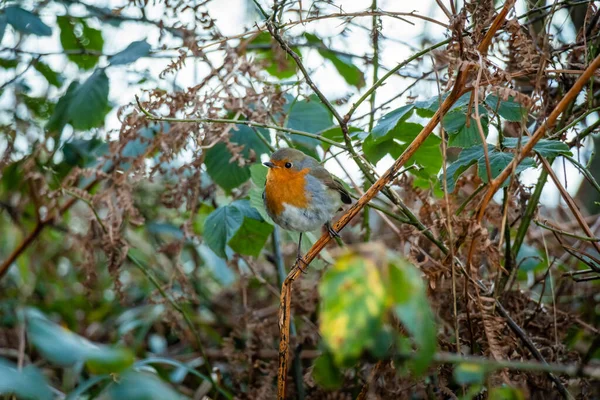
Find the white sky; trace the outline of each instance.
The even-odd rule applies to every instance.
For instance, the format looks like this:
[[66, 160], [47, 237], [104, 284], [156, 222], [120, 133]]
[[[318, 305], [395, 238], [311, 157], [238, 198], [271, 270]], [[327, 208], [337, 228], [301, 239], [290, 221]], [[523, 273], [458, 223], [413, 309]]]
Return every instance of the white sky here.
[[[393, 18], [383, 17], [382, 34], [391, 39], [382, 43], [380, 51], [380, 63], [387, 68], [393, 67], [423, 47], [422, 41], [425, 36], [436, 42], [445, 38], [445, 29], [438, 25], [418, 19], [408, 18], [414, 25]], [[109, 99], [115, 105], [122, 105], [134, 101], [134, 95], [155, 85], [151, 83], [136, 85], [139, 76], [130, 72], [147, 70], [149, 75], [158, 78], [159, 73], [167, 66], [170, 60], [166, 58], [155, 59], [143, 58], [127, 66], [108, 68], [107, 73], [111, 82]], [[328, 98], [335, 99], [352, 94], [351, 100], [339, 110], [344, 113], [357, 97], [355, 89], [347, 85], [331, 65], [323, 62], [314, 49], [302, 53], [307, 67], [313, 71], [313, 78]], [[210, 13], [222, 33], [229, 36], [240, 33], [255, 24], [247, 15], [249, 0], [217, 0], [209, 3]], [[123, 49], [133, 41], [145, 39], [155, 48], [159, 46], [158, 29], [142, 29], [143, 25], [125, 22], [118, 27], [103, 26], [104, 53], [113, 54]], [[55, 10], [47, 8], [41, 18], [53, 29], [53, 37], [43, 38], [29, 37], [23, 47], [30, 51], [61, 52], [59, 33], [54, 20], [56, 15], [65, 15], [65, 7], [55, 6]], [[446, 18], [434, 0], [408, 1], [378, 0], [379, 9], [400, 12], [413, 12], [431, 17], [446, 23]], [[164, 87], [168, 89], [173, 81], [181, 88], [189, 87], [199, 82], [207, 71], [204, 65], [188, 59], [185, 67], [175, 75], [165, 76]], [[370, 50], [369, 32], [355, 27], [346, 38], [336, 37], [336, 50], [362, 55]], [[291, 33], [299, 33], [306, 29], [324, 36], [336, 36], [342, 29], [339, 20], [331, 19], [292, 28]], [[378, 102], [387, 100], [403, 90], [413, 80], [393, 77], [377, 91]], [[62, 56], [46, 56], [43, 60], [62, 73], [70, 80], [78, 74], [77, 67]], [[48, 88], [44, 80], [39, 78], [33, 70], [24, 75], [32, 84], [33, 95], [42, 95]], [[344, 12], [362, 11], [370, 7], [371, 0], [339, 1]], [[424, 99], [438, 94], [434, 85], [421, 85], [407, 94]], [[546, 205], [558, 204], [559, 194], [555, 187], [549, 182], [541, 199]], [[582, 178], [577, 171], [567, 163], [568, 190], [574, 193]], [[430, 59], [426, 57], [421, 64], [414, 63], [402, 71], [414, 75], [430, 70]], [[126, 0], [86, 0], [87, 4], [111, 8], [127, 4]], [[565, 22], [568, 16], [566, 10], [560, 10], [552, 21], [557, 28], [569, 27]], [[117, 129], [121, 127], [114, 109], [108, 116], [106, 122], [107, 129]], [[159, 19], [162, 15], [162, 7], [152, 5], [147, 8], [148, 19]], [[538, 171], [530, 171], [523, 175], [525, 183], [534, 184], [537, 180]], [[83, 6], [71, 6], [70, 13], [77, 16], [87, 14]], [[15, 41], [8, 29], [1, 47], [8, 47]], [[389, 157], [378, 164], [378, 170], [383, 171], [393, 162]], [[10, 97], [5, 94], [0, 99], [0, 107], [10, 107]], [[328, 166], [337, 176], [345, 175], [333, 161]], [[406, 97], [393, 102], [389, 111], [406, 103]], [[371, 17], [364, 17], [356, 20], [365, 26], [370, 27]], [[354, 115], [361, 115], [369, 110], [366, 101]], [[31, 9], [33, 0], [20, 1], [22, 8]], [[562, 161], [556, 169], [559, 176], [564, 181]], [[566, 29], [561, 32], [567, 38], [573, 38], [575, 33]], [[366, 69], [367, 87], [371, 82], [372, 71]], [[519, 14], [524, 10], [523, 1], [518, 1]], [[51, 95], [61, 95], [53, 88], [49, 88]], [[210, 53], [210, 57], [220, 58], [219, 53]], [[309, 1], [303, 1], [303, 7], [311, 6]], [[358, 171], [356, 167], [351, 173], [358, 177]], [[0, 83], [11, 77], [1, 76]], [[93, 21], [90, 25], [99, 28]], [[7, 75], [1, 68], [0, 74]], [[260, 1], [264, 5], [272, 3]], [[183, 15], [181, 21], [186, 22]], [[494, 139], [492, 134], [488, 140]]]

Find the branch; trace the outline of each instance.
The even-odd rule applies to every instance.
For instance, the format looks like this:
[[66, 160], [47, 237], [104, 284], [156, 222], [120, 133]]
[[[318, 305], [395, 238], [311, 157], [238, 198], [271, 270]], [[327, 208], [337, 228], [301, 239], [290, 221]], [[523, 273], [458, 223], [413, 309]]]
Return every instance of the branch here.
[[139, 109], [146, 115], [148, 119], [156, 121], [171, 122], [194, 123], [212, 123], [235, 124], [244, 125], [252, 127], [264, 128], [298, 135], [316, 139], [329, 144], [332, 146], [347, 150], [345, 146], [339, 143], [319, 135], [278, 126], [274, 125], [262, 124], [251, 121], [244, 120], [205, 118], [182, 118], [164, 117], [156, 116], [142, 106], [137, 94], [135, 97]]
[[[389, 184], [406, 161], [417, 151], [453, 104], [465, 93], [471, 90], [465, 88], [467, 77], [473, 67], [469, 64], [467, 67], [459, 71], [453, 89], [427, 124], [396, 161], [336, 223], [333, 227], [338, 232], [348, 224], [376, 194]], [[300, 275], [302, 270], [299, 266], [299, 262], [307, 266], [320, 252], [331, 239], [330, 234], [325, 234], [318, 239], [303, 259], [295, 264], [283, 284], [280, 302], [280, 335], [278, 381], [278, 399], [285, 399], [287, 369], [289, 358], [289, 345], [291, 305], [291, 292], [292, 284]], [[493, 37], [505, 18], [514, 1], [507, 1], [501, 11], [496, 17], [478, 48], [481, 53], [485, 55]]]

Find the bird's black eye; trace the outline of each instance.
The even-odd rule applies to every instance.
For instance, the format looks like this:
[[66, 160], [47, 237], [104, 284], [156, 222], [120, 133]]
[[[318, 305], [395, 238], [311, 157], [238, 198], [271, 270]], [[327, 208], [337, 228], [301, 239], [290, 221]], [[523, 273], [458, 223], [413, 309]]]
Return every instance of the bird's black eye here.
[[289, 168], [288, 169], [292, 167], [292, 163], [288, 162], [285, 163], [285, 168]]

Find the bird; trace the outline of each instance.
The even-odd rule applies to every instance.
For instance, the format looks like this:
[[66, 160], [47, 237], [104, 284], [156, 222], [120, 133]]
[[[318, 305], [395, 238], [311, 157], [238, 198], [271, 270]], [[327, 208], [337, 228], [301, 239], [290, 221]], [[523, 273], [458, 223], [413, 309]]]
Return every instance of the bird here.
[[340, 237], [331, 225], [331, 219], [341, 208], [342, 203], [351, 204], [352, 200], [350, 194], [338, 178], [333, 175], [314, 158], [305, 154], [299, 150], [291, 148], [282, 148], [272, 153], [269, 161], [263, 163], [268, 169], [265, 186], [262, 197], [267, 214], [278, 225], [286, 230], [300, 232], [297, 251], [297, 262], [302, 260], [301, 247], [303, 233], [316, 230], [324, 225], [332, 237]]

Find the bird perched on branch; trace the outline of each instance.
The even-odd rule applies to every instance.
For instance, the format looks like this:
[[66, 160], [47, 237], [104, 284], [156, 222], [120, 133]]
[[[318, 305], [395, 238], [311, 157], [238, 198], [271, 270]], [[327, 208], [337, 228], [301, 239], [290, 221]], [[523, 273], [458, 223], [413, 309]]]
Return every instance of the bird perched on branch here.
[[284, 148], [274, 152], [271, 156], [269, 162], [262, 163], [269, 168], [263, 195], [264, 204], [268, 214], [278, 225], [287, 230], [300, 232], [297, 253], [297, 259], [302, 260], [301, 249], [302, 233], [315, 230], [324, 225], [332, 237], [339, 237], [338, 233], [331, 227], [331, 220], [335, 213], [339, 210], [342, 203], [351, 204], [351, 196], [340, 181], [330, 173], [315, 159], [298, 150], [289, 148]]

